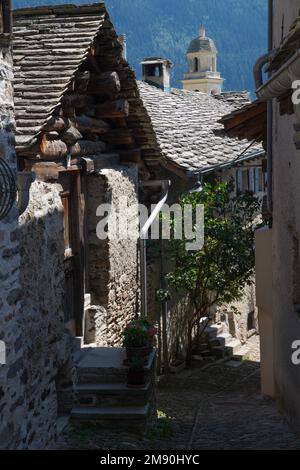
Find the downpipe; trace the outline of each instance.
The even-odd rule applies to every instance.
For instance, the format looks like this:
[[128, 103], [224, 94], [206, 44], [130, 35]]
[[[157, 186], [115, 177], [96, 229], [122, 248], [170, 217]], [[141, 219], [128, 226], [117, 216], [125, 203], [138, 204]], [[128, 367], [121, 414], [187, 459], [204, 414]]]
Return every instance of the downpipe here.
[[[267, 101], [267, 166], [268, 170], [267, 193], [267, 201], [268, 211], [271, 217], [270, 223], [272, 224], [273, 202], [273, 105], [272, 98], [268, 96]], [[268, 0], [268, 52], [259, 58], [256, 63], [253, 70], [256, 89], [256, 93], [259, 99], [263, 99], [261, 91], [264, 87], [263, 78], [263, 67], [270, 62], [276, 51], [273, 47], [273, 0]], [[268, 75], [268, 80], [273, 79], [270, 72]]]
[[141, 186], [145, 188], [148, 187], [157, 187], [161, 186], [161, 197], [159, 201], [153, 210], [150, 216], [142, 228], [140, 234], [140, 252], [141, 274], [141, 311], [143, 316], [147, 317], [148, 312], [147, 303], [148, 296], [147, 289], [147, 247], [146, 243], [148, 238], [148, 232], [154, 221], [161, 211], [168, 198], [169, 192], [169, 188], [172, 183], [168, 180], [158, 180], [156, 181], [141, 182]]

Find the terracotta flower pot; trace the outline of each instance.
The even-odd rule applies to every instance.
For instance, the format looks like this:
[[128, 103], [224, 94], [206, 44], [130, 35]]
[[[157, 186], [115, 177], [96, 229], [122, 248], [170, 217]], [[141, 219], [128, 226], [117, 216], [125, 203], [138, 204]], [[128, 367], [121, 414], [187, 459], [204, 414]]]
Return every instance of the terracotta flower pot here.
[[127, 376], [128, 380], [127, 386], [130, 388], [143, 388], [145, 385], [145, 373], [143, 369], [139, 370], [131, 369], [129, 369], [128, 374]]
[[141, 347], [137, 348], [131, 347], [126, 347], [126, 352], [127, 358], [129, 361], [133, 358], [136, 357], [140, 357], [146, 359], [150, 353], [148, 345], [147, 347]]

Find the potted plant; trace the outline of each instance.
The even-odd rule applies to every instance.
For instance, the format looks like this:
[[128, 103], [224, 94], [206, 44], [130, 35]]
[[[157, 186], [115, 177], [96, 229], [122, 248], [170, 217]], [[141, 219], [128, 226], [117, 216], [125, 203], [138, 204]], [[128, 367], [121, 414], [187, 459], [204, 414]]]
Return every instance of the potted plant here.
[[129, 364], [129, 368], [127, 376], [127, 386], [130, 388], [143, 388], [145, 385], [145, 383], [144, 358], [136, 356], [131, 358]]
[[130, 360], [134, 357], [141, 357], [145, 359], [149, 353], [149, 339], [147, 329], [138, 324], [132, 321], [125, 329], [122, 334], [123, 336], [123, 345], [126, 349], [127, 359]]
[[128, 324], [122, 334], [123, 336], [123, 345], [126, 349], [127, 359], [130, 360], [131, 358], [136, 356], [145, 358], [149, 355], [152, 350], [153, 346], [153, 341], [155, 334], [156, 336], [157, 331], [147, 320], [143, 318], [138, 319], [134, 320]]

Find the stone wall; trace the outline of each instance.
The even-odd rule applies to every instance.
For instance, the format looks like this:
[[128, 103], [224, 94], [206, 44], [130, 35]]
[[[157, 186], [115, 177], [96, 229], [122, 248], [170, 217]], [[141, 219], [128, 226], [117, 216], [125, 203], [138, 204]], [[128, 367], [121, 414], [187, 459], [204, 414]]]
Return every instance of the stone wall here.
[[242, 298], [238, 301], [217, 307], [214, 314], [215, 318], [215, 322], [223, 322], [225, 323], [230, 334], [244, 343], [254, 334], [259, 334], [258, 319], [258, 313], [256, 305], [255, 287], [255, 283], [253, 279], [253, 284], [244, 287]]
[[[292, 363], [292, 342], [300, 340], [300, 319], [298, 311], [300, 300], [299, 292], [300, 266], [299, 256], [300, 236], [300, 218], [299, 214], [300, 194], [299, 180], [300, 170], [299, 150], [296, 149], [294, 141], [295, 133], [294, 126], [300, 123], [295, 115], [281, 115], [279, 103], [273, 99], [273, 216], [272, 239], [272, 305], [271, 320], [273, 327], [273, 331], [264, 332], [273, 336], [273, 355], [275, 396], [292, 424], [300, 433], [300, 404], [299, 400], [300, 378], [300, 366]], [[274, 47], [278, 47], [282, 42], [282, 38], [287, 36], [292, 25], [299, 14], [300, 0], [276, 0], [274, 7], [273, 30], [273, 41]], [[264, 351], [265, 345], [261, 345]]]
[[138, 172], [136, 166], [116, 166], [112, 168], [103, 170], [87, 177], [88, 208], [89, 281], [91, 300], [91, 306], [86, 312], [86, 331], [85, 338], [86, 342], [93, 343], [104, 346], [116, 346], [121, 344], [121, 338], [120, 334], [126, 324], [135, 316], [139, 309], [140, 291], [138, 281], [138, 248], [137, 241], [131, 240], [117, 240], [109, 237], [105, 240], [97, 239], [96, 228], [101, 218], [96, 216], [97, 207], [103, 203], [111, 203], [113, 207], [117, 208], [121, 197], [127, 197], [128, 206], [138, 203], [137, 189], [138, 185]]
[[23, 352], [22, 374], [24, 381], [24, 398], [26, 405], [26, 411], [27, 445], [31, 448], [44, 448], [55, 439], [57, 412], [57, 379], [60, 374], [60, 370], [64, 370], [65, 382], [68, 378], [66, 365], [71, 367], [70, 355], [71, 351], [71, 339], [64, 330], [64, 309], [65, 279], [63, 262], [64, 258], [64, 243], [63, 210], [61, 199], [59, 194], [62, 189], [60, 185], [36, 181], [32, 186], [30, 192], [30, 200], [28, 208], [20, 218], [20, 242], [21, 264], [20, 280], [22, 289], [22, 310], [21, 317]]
[[[25, 377], [21, 373], [23, 357], [23, 335], [21, 325], [21, 305], [20, 298], [21, 294], [19, 274], [20, 264], [18, 222], [18, 214], [15, 206], [5, 219], [0, 222], [0, 336], [1, 346], [5, 345], [6, 353], [6, 358], [1, 358], [0, 365], [0, 449], [11, 449], [21, 447], [26, 439], [26, 425], [22, 425], [26, 415], [24, 400], [24, 387]], [[14, 149], [14, 129], [13, 100], [11, 54], [9, 46], [4, 39], [0, 37], [0, 157], [5, 159], [14, 172], [16, 168], [16, 157]]]
[[[62, 369], [64, 373], [64, 382], [71, 380], [71, 345], [69, 336], [64, 333], [64, 277], [63, 262], [64, 258], [63, 215], [59, 193], [61, 189], [58, 185], [36, 182], [31, 186], [29, 207], [21, 217], [18, 225], [17, 213], [14, 208], [5, 222], [1, 222], [0, 267], [1, 284], [0, 293], [1, 316], [0, 321], [0, 338], [6, 342], [6, 365], [0, 365], [0, 449], [44, 449], [53, 442], [56, 436], [56, 423], [58, 412], [57, 395], [58, 378]], [[4, 140], [1, 135], [2, 145]]]

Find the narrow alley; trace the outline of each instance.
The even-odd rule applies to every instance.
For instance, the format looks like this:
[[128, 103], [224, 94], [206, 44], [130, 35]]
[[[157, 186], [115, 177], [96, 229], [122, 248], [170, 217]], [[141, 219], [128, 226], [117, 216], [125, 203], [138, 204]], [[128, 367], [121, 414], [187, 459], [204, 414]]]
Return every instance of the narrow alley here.
[[300, 449], [300, 438], [292, 432], [272, 400], [263, 399], [260, 394], [260, 373], [258, 337], [250, 339], [251, 353], [248, 360], [241, 363], [232, 361], [207, 364], [194, 362], [193, 367], [161, 380], [158, 389], [158, 408], [159, 420], [146, 434], [143, 438], [127, 432], [113, 432], [89, 425], [77, 427], [67, 427], [59, 440], [59, 449], [136, 450], [213, 450], [246, 450], [250, 449], [265, 450], [283, 449], [288, 450]]

